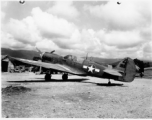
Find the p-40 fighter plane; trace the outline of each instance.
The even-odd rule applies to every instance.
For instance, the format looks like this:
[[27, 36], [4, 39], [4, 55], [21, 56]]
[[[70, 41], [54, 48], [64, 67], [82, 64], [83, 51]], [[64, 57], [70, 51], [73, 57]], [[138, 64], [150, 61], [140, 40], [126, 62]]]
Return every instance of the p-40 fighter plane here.
[[108, 85], [109, 83], [110, 85], [110, 79], [113, 79], [117, 81], [126, 82], [131, 82], [134, 80], [136, 72], [136, 66], [134, 60], [133, 60], [130, 58], [129, 57], [125, 58], [121, 61], [114, 67], [107, 65], [103, 65], [87, 59], [85, 58], [77, 58], [77, 57], [72, 55], [68, 55], [64, 57], [53, 53], [55, 51], [49, 52], [51, 53], [47, 52], [43, 53], [39, 50], [41, 56], [42, 62], [18, 58], [11, 57], [11, 58], [24, 63], [43, 67], [48, 69], [48, 71], [45, 76], [45, 80], [51, 80], [51, 71], [53, 70], [58, 71], [63, 73], [62, 78], [63, 80], [67, 80], [68, 78], [68, 74], [71, 74], [81, 76], [90, 76], [109, 79]]

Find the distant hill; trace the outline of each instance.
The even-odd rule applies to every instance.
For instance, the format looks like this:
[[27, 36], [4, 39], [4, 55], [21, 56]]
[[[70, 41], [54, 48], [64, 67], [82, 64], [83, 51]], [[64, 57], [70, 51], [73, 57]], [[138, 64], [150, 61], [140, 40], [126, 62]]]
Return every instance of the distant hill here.
[[32, 60], [34, 56], [35, 57], [39, 57], [39, 53], [35, 51], [25, 50], [14, 50], [7, 48], [1, 48], [1, 55], [6, 55], [19, 58], [28, 59]]
[[[101, 64], [105, 64], [106, 65], [107, 64], [111, 64], [113, 67], [117, 65], [122, 59], [114, 59], [110, 58], [112, 59], [108, 58], [104, 58], [92, 57], [88, 57], [88, 59], [89, 59], [96, 62], [97, 63]], [[148, 60], [143, 60], [145, 69], [147, 67], [152, 67], [152, 61]]]
[[[40, 57], [39, 53], [35, 51], [25, 50], [14, 50], [7, 48], [1, 48], [1, 54], [4, 55], [8, 55], [14, 57], [26, 59], [30, 59], [31, 60], [35, 57]], [[88, 57], [88, 59], [89, 59], [96, 62], [96, 63], [103, 64], [112, 64], [112, 62], [114, 66], [122, 59], [114, 59], [106, 58], [92, 57]], [[144, 62], [144, 67], [152, 67], [152, 61], [149, 61], [143, 60]]]

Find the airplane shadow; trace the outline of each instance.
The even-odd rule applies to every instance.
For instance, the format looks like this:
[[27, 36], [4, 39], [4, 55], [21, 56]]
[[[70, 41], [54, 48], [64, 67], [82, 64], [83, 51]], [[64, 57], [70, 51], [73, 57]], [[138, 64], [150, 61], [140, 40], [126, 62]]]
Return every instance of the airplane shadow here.
[[96, 85], [99, 86], [112, 87], [117, 86], [124, 87], [128, 87], [123, 85], [125, 84], [117, 83], [110, 83], [112, 84], [104, 83], [100, 83], [88, 82], [82, 82], [85, 83], [91, 83]]
[[127, 87], [120, 83], [111, 83], [110, 85], [107, 83], [99, 83], [91, 82], [87, 81], [90, 79], [84, 78], [70, 79], [66, 80], [58, 79], [51, 79], [50, 81], [46, 81], [42, 78], [36, 78], [32, 80], [24, 80], [20, 81], [22, 80], [18, 81], [8, 81], [6, 82], [15, 83], [42, 83], [40, 82], [44, 83], [47, 82], [45, 83], [50, 82], [74, 82], [89, 83], [94, 84], [98, 86], [115, 87], [113, 86]]
[[102, 86], [111, 87], [116, 86], [127, 87], [122, 85], [124, 84], [114, 83], [109, 84], [107, 83], [96, 83], [97, 86]]
[[38, 78], [40, 80], [34, 80], [36, 79], [32, 80], [16, 81], [6, 81], [9, 82], [22, 83], [28, 83], [33, 82], [37, 83], [42, 82], [80, 82], [86, 80], [90, 80], [88, 79], [83, 79], [85, 78], [77, 79], [70, 79], [66, 80], [58, 79], [52, 79], [49, 81], [45, 81], [44, 79]]

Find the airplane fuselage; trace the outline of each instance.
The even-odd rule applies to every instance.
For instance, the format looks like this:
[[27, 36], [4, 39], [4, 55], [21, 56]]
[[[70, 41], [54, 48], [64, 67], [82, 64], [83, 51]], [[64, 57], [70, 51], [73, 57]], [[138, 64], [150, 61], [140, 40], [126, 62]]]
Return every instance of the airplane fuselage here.
[[109, 80], [112, 76], [113, 78], [114, 79], [118, 79], [118, 77], [109, 75], [109, 74], [104, 73], [103, 70], [106, 69], [106, 66], [102, 65], [90, 60], [88, 60], [84, 58], [78, 58], [74, 56], [70, 55], [68, 55], [64, 57], [60, 56], [56, 54], [45, 53], [42, 58], [42, 61], [45, 62], [56, 64], [64, 65], [65, 67], [65, 69], [69, 69], [76, 72], [77, 73], [82, 73], [81, 76], [93, 76], [101, 78], [108, 78], [109, 76]]
[[[131, 82], [134, 80], [136, 72], [136, 66], [134, 60], [128, 57], [125, 58], [120, 61], [113, 66], [111, 65], [100, 64], [85, 58], [82, 58], [71, 55], [64, 56], [64, 57], [53, 53], [54, 51], [50, 52], [52, 53], [44, 52], [46, 53], [41, 53], [41, 56], [42, 62], [29, 60], [18, 58], [11, 58], [17, 60], [24, 63], [43, 67], [47, 69], [45, 77], [45, 80], [49, 80], [51, 79], [51, 75], [53, 70], [58, 72], [62, 72], [63, 73], [62, 78], [63, 80], [67, 80], [68, 78], [68, 74], [70, 74], [82, 76], [92, 76], [102, 78], [112, 79], [125, 82]], [[137, 62], [138, 64], [138, 61]]]

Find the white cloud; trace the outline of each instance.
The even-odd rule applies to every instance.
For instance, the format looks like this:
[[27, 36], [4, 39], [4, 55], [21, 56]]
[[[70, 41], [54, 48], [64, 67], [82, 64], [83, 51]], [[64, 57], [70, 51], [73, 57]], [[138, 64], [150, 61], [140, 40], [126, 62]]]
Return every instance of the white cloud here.
[[100, 32], [96, 32], [98, 33], [96, 34], [98, 38], [99, 38], [101, 42], [103, 42], [108, 45], [111, 46], [115, 46], [119, 48], [124, 48], [122, 49], [136, 46], [145, 40], [141, 38], [139, 31], [115, 31], [106, 32], [102, 30], [98, 31]]
[[[89, 52], [89, 56], [104, 57], [111, 58], [126, 57], [128, 56], [134, 58], [150, 58], [152, 45], [151, 40], [151, 25], [149, 13], [149, 7], [147, 7], [147, 3], [143, 3], [143, 7], [140, 3], [134, 4], [122, 1], [121, 5], [115, 4], [111, 1], [106, 4], [91, 6], [91, 4], [85, 6], [85, 9], [90, 11], [89, 12], [94, 15], [94, 19], [99, 19], [104, 26], [99, 29], [94, 29], [90, 26], [94, 26], [94, 22], [93, 19], [86, 21], [83, 26], [80, 27], [81, 24], [77, 25], [77, 22], [71, 22], [74, 18], [83, 17], [90, 18], [90, 14], [85, 14], [87, 16], [80, 16], [84, 14], [73, 12], [77, 10], [71, 2], [59, 3], [61, 2], [56, 2], [53, 7], [49, 9], [49, 13], [45, 11], [38, 7], [32, 9], [31, 14], [21, 20], [17, 19], [10, 18], [8, 22], [2, 24], [2, 41], [2, 47], [6, 47], [18, 49], [33, 49], [35, 45], [43, 51], [48, 51], [55, 50], [62, 55], [68, 54], [72, 54], [80, 56], [85, 56]], [[4, 17], [8, 12], [4, 11], [1, 16]], [[84, 27], [86, 24], [90, 24], [89, 29]]]
[[[11, 35], [12, 35], [15, 40], [19, 42], [22, 42], [26, 47], [28, 43], [34, 46], [37, 42], [38, 45], [39, 41], [43, 41], [44, 44], [44, 39], [49, 38], [51, 42], [58, 43], [58, 44], [60, 47], [69, 46], [69, 44], [75, 43], [78, 42], [80, 32], [79, 34], [79, 32], [76, 26], [72, 23], [71, 23], [64, 19], [62, 19], [42, 11], [42, 10], [38, 8], [34, 8], [32, 11], [32, 16], [29, 16], [25, 18], [22, 20], [13, 19], [11, 18], [9, 22], [3, 28], [3, 30], [7, 32]], [[66, 43], [68, 44], [65, 44]]]
[[132, 48], [120, 49], [114, 46], [110, 46], [103, 43], [102, 46], [103, 48], [101, 52], [100, 51], [100, 55], [101, 55], [106, 58], [126, 58], [124, 57], [139, 58], [139, 57], [142, 58], [143, 57], [143, 53], [141, 56], [140, 54], [142, 51], [142, 47], [141, 46], [137, 46]]
[[5, 14], [2, 10], [1, 13], [1, 20], [2, 22], [5, 17]]
[[47, 12], [52, 14], [55, 15], [63, 17], [70, 19], [75, 19], [79, 16], [79, 12], [78, 11], [73, 5], [72, 1], [56, 1], [53, 7], [49, 8], [47, 11]]
[[77, 41], [77, 43], [71, 45], [72, 48], [74, 49], [78, 49], [85, 52], [85, 54], [88, 52], [96, 54], [94, 53], [97, 53], [102, 49], [101, 46], [99, 39], [98, 40], [95, 36], [95, 31], [92, 29], [83, 29], [79, 35], [80, 40]]
[[151, 36], [152, 38], [151, 33], [151, 23], [149, 26], [141, 29], [138, 29], [140, 33], [140, 36], [143, 37], [141, 38], [145, 40], [145, 42], [150, 41], [151, 41]]
[[8, 1], [1, 1], [1, 7], [3, 8], [7, 7], [8, 3]]
[[142, 59], [145, 60], [152, 60], [152, 53], [143, 53]]
[[11, 34], [7, 33], [1, 31], [1, 45], [2, 47], [11, 48], [19, 49], [23, 49], [25, 46], [22, 42], [15, 40], [13, 36]]
[[70, 37], [73, 32], [75, 31], [76, 27], [73, 23], [71, 23], [64, 19], [60, 18], [58, 18], [58, 17], [51, 14], [49, 14], [45, 12], [44, 12], [39, 8], [34, 8], [32, 11], [33, 18], [38, 28], [42, 34], [43, 35], [46, 37], [52, 38], [55, 37]]
[[15, 38], [13, 39], [15, 39], [25, 44], [31, 43], [29, 44], [35, 44], [36, 41], [40, 40], [40, 35], [39, 37], [38, 31], [35, 25], [34, 24], [33, 19], [30, 17], [28, 17], [26, 18], [21, 21], [14, 19], [10, 19], [9, 23], [7, 24], [6, 25], [4, 29], [10, 34]]
[[151, 41], [147, 43], [146, 44], [143, 49], [144, 52], [147, 53], [151, 53], [152, 56], [152, 41]]
[[100, 18], [101, 22], [104, 22], [107, 26], [109, 29], [126, 30], [130, 30], [136, 28], [144, 27], [150, 25], [151, 17], [151, 6], [150, 1], [135, 1], [137, 0], [129, 1], [122, 1], [120, 5], [117, 4], [117, 1], [110, 0], [107, 4], [103, 5], [104, 4], [94, 6], [88, 5], [84, 6], [84, 9], [89, 11], [92, 15]]
[[36, 43], [36, 46], [40, 49], [47, 51], [55, 50], [59, 50], [60, 49], [52, 40], [46, 39], [44, 39]]

